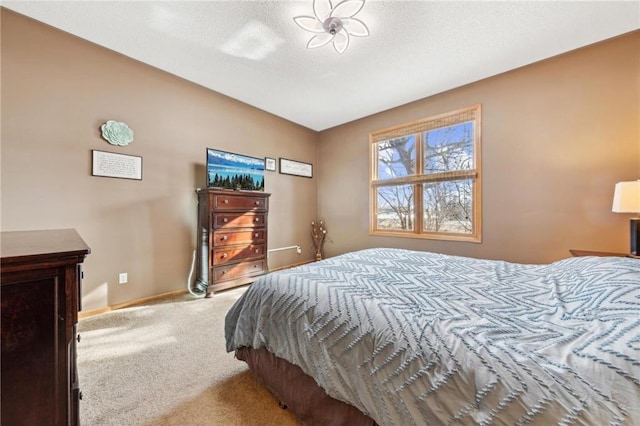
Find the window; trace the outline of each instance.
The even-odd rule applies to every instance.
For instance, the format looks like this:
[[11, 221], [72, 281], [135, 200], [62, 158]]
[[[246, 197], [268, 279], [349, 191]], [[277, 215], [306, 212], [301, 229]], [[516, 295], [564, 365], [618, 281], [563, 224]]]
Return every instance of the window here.
[[464, 109], [370, 133], [371, 178], [370, 183], [370, 234], [381, 235], [481, 242], [481, 221], [480, 124], [481, 108], [479, 104]]

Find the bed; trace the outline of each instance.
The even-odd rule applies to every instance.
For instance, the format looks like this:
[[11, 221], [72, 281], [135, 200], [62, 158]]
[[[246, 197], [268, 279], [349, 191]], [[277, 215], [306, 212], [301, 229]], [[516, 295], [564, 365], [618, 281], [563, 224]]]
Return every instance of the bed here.
[[257, 378], [305, 424], [462, 425], [576, 424], [587, 425], [640, 425], [640, 260], [620, 257], [574, 257], [543, 265], [520, 264], [398, 249], [379, 248], [357, 251], [259, 277], [227, 312], [225, 330], [227, 350], [248, 363]]

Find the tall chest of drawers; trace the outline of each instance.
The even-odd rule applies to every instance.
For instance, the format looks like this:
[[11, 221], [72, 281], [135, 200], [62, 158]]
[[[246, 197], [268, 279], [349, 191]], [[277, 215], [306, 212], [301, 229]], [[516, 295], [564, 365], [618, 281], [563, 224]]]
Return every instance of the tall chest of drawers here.
[[198, 238], [196, 287], [207, 289], [207, 297], [211, 296], [214, 292], [250, 283], [258, 276], [268, 272], [267, 257], [268, 215], [270, 194], [260, 192], [238, 191], [210, 189], [198, 189]]

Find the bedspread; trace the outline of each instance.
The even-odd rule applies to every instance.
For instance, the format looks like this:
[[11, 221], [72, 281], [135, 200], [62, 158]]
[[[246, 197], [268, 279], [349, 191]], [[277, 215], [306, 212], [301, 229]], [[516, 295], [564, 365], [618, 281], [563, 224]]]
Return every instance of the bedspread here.
[[542, 265], [519, 264], [397, 249], [367, 249], [272, 273], [257, 279], [227, 313], [225, 331], [228, 352], [244, 346], [261, 347], [298, 366], [334, 398], [350, 403], [381, 425], [431, 424], [498, 425], [539, 424], [640, 425], [640, 259], [577, 257]]

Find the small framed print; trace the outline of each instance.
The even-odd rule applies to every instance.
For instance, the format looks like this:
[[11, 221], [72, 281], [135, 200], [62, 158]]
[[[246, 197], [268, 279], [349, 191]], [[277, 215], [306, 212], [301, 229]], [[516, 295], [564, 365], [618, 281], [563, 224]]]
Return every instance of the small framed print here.
[[270, 171], [276, 171], [276, 161], [274, 158], [266, 157], [265, 158], [265, 170]]
[[283, 158], [280, 158], [280, 173], [311, 178], [313, 177], [313, 173], [312, 164], [287, 159]]
[[142, 180], [142, 157], [95, 150], [92, 150], [92, 175], [97, 176], [129, 179], [138, 180]]

